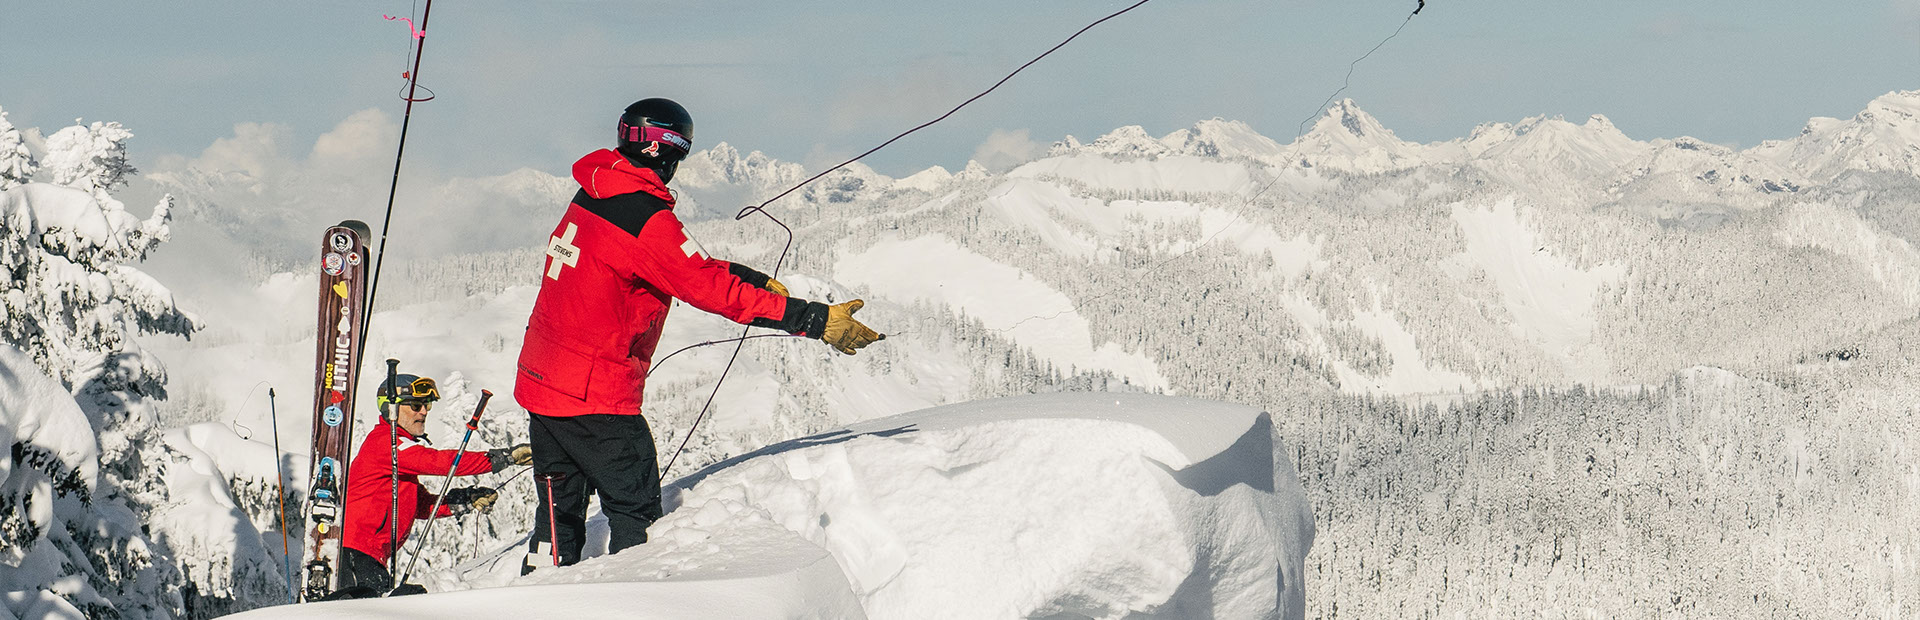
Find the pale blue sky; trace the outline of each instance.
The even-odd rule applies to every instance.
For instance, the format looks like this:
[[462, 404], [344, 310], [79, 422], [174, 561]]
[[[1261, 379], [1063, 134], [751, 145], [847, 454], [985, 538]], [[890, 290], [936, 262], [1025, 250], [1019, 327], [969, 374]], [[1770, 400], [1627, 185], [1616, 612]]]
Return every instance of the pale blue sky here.
[[[939, 114], [1085, 24], [1128, 3], [1117, 0], [674, 2], [441, 0], [434, 8], [421, 77], [440, 99], [416, 106], [408, 160], [464, 176], [499, 174], [524, 166], [560, 173], [580, 154], [608, 144], [616, 115], [631, 100], [651, 96], [675, 97], [696, 115], [698, 148], [725, 141], [819, 169]], [[1880, 93], [1920, 88], [1920, 0], [1838, 2], [1617, 0], [1433, 0], [1402, 34], [1359, 67], [1346, 94], [1406, 140], [1431, 141], [1463, 136], [1477, 123], [1545, 114], [1579, 118], [1601, 112], [1637, 139], [1686, 135], [1738, 147], [1793, 136], [1810, 116], [1851, 116]], [[244, 122], [284, 124], [296, 152], [357, 110], [379, 107], [399, 119], [406, 26], [381, 20], [381, 13], [412, 13], [413, 1], [138, 2], [13, 0], [0, 9], [0, 105], [16, 125], [56, 129], [76, 118], [121, 121], [133, 130], [136, 166], [168, 153], [194, 155]], [[1097, 28], [946, 123], [902, 141], [868, 161], [883, 173], [901, 175], [936, 164], [956, 170], [994, 130], [1024, 130], [1040, 144], [1071, 134], [1087, 140], [1121, 125], [1139, 124], [1157, 135], [1215, 116], [1244, 121], [1283, 143], [1340, 83], [1349, 62], [1396, 28], [1415, 2], [1157, 0]]]

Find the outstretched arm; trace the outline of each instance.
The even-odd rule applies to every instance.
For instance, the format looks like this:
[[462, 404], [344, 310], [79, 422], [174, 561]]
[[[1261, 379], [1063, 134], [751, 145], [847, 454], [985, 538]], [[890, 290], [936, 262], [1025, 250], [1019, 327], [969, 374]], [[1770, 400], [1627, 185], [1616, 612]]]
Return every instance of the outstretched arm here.
[[[441, 450], [432, 448], [416, 440], [407, 440], [401, 444], [398, 460], [400, 473], [407, 474], [444, 476], [450, 467], [454, 466], [454, 456], [464, 454], [455, 450]], [[459, 457], [459, 468], [454, 475], [472, 475], [491, 472], [492, 468], [486, 452], [474, 452], [470, 451]]]
[[654, 215], [635, 240], [635, 263], [639, 276], [671, 295], [703, 310], [752, 326], [776, 329], [793, 334], [824, 340], [847, 355], [884, 337], [851, 317], [865, 302], [856, 300], [832, 306], [776, 293], [777, 281], [750, 268], [707, 257], [686, 234], [683, 226], [670, 210], [662, 210]]
[[741, 276], [761, 280], [764, 276], [750, 269], [740, 268], [729, 262], [710, 258], [687, 235], [683, 226], [671, 210], [661, 210], [653, 215], [628, 247], [636, 275], [671, 296], [702, 310], [745, 324], [757, 319], [778, 319], [785, 310], [786, 298], [764, 289], [764, 281], [752, 284]]

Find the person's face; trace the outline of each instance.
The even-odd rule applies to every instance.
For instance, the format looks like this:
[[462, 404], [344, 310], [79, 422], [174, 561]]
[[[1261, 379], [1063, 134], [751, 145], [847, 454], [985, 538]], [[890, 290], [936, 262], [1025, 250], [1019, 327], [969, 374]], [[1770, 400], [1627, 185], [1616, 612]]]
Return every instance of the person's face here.
[[425, 421], [432, 406], [432, 402], [416, 403], [399, 403], [397, 410], [397, 417], [400, 428], [417, 437], [424, 434]]

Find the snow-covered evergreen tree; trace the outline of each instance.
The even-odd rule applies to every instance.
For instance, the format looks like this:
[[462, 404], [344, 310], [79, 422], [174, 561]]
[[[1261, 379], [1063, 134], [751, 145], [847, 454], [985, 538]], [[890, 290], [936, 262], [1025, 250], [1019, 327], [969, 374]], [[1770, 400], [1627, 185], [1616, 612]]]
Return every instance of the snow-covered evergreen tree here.
[[26, 144], [19, 130], [15, 128], [7, 118], [4, 109], [0, 109], [0, 192], [25, 183], [32, 177], [37, 168], [37, 164]]
[[[4, 522], [4, 591], [33, 593], [51, 609], [72, 606], [90, 617], [205, 617], [280, 600], [286, 584], [251, 530], [208, 534], [208, 497], [231, 496], [221, 478], [205, 476], [204, 456], [167, 440], [157, 422], [158, 402], [166, 397], [166, 373], [160, 361], [134, 341], [138, 333], [190, 336], [201, 327], [197, 319], [178, 308], [169, 289], [133, 266], [168, 238], [172, 197], [163, 197], [145, 220], [134, 215], [108, 193], [135, 171], [126, 159], [125, 142], [132, 134], [115, 122], [65, 128], [48, 139], [43, 182], [17, 183], [0, 193], [0, 332], [18, 352], [7, 359], [11, 376], [43, 372], [71, 401], [45, 398], [15, 408], [6, 423], [20, 470], [0, 483], [0, 503], [17, 507]], [[55, 433], [25, 433], [60, 409], [77, 410], [87, 426]]]
[[103, 204], [112, 200], [109, 192], [116, 187], [125, 184], [127, 178], [138, 172], [127, 160], [125, 142], [134, 135], [117, 122], [94, 122], [83, 126], [76, 119], [76, 125], [64, 128], [47, 138], [47, 156], [41, 164], [51, 183], [73, 187], [87, 192]]

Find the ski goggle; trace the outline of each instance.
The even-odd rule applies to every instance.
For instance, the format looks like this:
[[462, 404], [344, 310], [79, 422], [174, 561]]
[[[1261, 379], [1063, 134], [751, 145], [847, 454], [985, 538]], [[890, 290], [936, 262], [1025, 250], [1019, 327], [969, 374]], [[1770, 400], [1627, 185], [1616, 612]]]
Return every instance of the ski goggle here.
[[440, 398], [436, 383], [431, 378], [419, 377], [406, 384], [399, 386], [397, 398], [383, 395], [378, 398], [381, 405], [396, 403], [419, 406], [424, 405], [429, 405]]
[[667, 128], [644, 123], [640, 125], [630, 125], [623, 120], [618, 125], [619, 134], [629, 143], [653, 142], [660, 143], [665, 143], [677, 148], [682, 155], [690, 151], [691, 142], [680, 133]]

